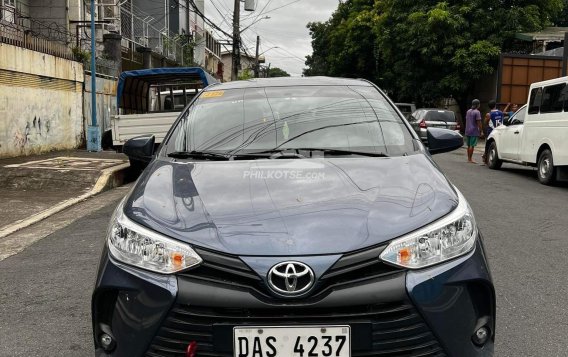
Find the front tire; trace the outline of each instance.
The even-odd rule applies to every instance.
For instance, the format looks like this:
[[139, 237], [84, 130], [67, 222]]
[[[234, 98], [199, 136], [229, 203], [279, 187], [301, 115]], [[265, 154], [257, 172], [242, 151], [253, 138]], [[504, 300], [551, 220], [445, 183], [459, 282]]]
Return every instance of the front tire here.
[[492, 141], [489, 148], [487, 162], [488, 167], [491, 169], [497, 170], [501, 168], [503, 161], [499, 159], [497, 148], [495, 141]]
[[547, 185], [551, 185], [554, 183], [556, 175], [556, 168], [554, 167], [554, 163], [552, 153], [549, 149], [545, 149], [540, 155], [538, 160], [537, 169], [537, 173], [538, 179], [541, 184]]

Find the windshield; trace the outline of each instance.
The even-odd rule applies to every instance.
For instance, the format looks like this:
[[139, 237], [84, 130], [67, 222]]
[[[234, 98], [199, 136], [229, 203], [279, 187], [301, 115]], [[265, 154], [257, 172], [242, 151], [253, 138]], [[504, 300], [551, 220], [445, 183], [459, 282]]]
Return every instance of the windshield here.
[[415, 151], [409, 131], [392, 107], [374, 87], [340, 86], [295, 86], [220, 90], [206, 92], [185, 112], [178, 122], [172, 135], [166, 145], [166, 153], [179, 152], [209, 152], [231, 154], [305, 148], [318, 148], [401, 155]]
[[439, 121], [450, 122], [454, 122], [456, 121], [454, 112], [448, 111], [429, 111], [426, 113], [425, 120], [428, 121]]

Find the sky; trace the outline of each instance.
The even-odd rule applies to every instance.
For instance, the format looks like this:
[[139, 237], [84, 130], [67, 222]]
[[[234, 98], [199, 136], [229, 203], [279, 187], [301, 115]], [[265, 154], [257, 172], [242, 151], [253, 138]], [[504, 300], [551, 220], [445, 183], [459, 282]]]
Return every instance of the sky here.
[[[260, 53], [264, 53], [266, 64], [270, 63], [272, 67], [279, 67], [294, 76], [301, 76], [306, 56], [312, 53], [311, 38], [306, 27], [308, 22], [325, 21], [329, 19], [333, 11], [337, 8], [338, 0], [256, 0], [256, 12], [246, 12], [241, 6], [241, 28], [245, 28], [255, 21], [259, 21], [242, 32], [242, 38], [249, 54], [255, 56], [256, 36], [260, 34]], [[205, 0], [205, 16], [210, 19], [228, 33], [232, 33], [233, 0]], [[222, 47], [222, 51], [230, 50], [230, 45], [226, 48]], [[223, 39], [222, 34], [216, 34], [217, 38]], [[268, 19], [257, 20], [267, 16], [271, 17]]]

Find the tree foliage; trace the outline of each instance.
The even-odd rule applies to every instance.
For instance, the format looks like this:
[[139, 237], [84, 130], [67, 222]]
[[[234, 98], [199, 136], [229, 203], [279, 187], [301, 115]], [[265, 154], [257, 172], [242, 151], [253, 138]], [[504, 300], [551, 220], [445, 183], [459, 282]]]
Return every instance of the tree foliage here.
[[423, 0], [347, 0], [341, 3], [328, 21], [311, 23], [307, 25], [312, 39], [313, 54], [306, 59], [305, 75], [323, 75], [366, 78], [378, 84], [398, 100], [426, 103], [444, 96], [465, 97], [475, 81], [495, 71], [500, 53], [512, 48], [514, 33], [540, 30], [546, 26], [566, 20], [561, 17], [566, 0], [449, 0], [445, 1]]
[[290, 77], [290, 74], [284, 70], [280, 68], [276, 67], [273, 67], [269, 69], [268, 77]]

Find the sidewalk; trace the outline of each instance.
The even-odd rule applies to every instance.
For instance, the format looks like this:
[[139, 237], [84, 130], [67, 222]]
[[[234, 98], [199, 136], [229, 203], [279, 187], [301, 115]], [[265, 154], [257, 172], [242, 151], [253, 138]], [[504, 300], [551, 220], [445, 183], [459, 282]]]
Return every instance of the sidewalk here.
[[126, 173], [129, 166], [127, 156], [108, 151], [96, 153], [76, 150], [52, 152], [47, 154], [13, 158], [0, 160], [0, 213], [0, 238], [32, 224], [103, 191], [119, 186], [126, 180]]

